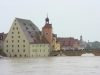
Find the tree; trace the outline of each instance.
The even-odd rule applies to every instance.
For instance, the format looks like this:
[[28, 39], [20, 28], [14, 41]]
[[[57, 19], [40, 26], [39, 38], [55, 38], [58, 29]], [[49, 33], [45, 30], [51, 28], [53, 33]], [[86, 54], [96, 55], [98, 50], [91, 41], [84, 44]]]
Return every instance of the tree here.
[[91, 45], [87, 45], [85, 49], [93, 49], [89, 46]]
[[100, 46], [100, 42], [96, 41], [92, 43], [92, 48], [94, 49], [98, 49]]
[[0, 56], [2, 52], [2, 49], [0, 49]]

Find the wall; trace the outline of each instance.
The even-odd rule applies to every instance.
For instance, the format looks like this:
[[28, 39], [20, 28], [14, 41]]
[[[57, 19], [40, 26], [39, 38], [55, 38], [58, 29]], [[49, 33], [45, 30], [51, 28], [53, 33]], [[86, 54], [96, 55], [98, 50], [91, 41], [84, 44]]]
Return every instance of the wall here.
[[[14, 57], [14, 55], [17, 55], [17, 57], [29, 57], [29, 43], [21, 28], [19, 24], [16, 19], [15, 19], [10, 29], [6, 38], [4, 42], [4, 51], [7, 55], [7, 57]], [[13, 39], [12, 37], [13, 35]], [[16, 21], [15, 22], [15, 20], [16, 20]], [[17, 28], [18, 28], [18, 29], [17, 30]], [[19, 32], [19, 33], [18, 34], [18, 32]], [[19, 36], [20, 36], [20, 37], [19, 38]], [[19, 41], [19, 42], [18, 43], [18, 41]], [[25, 41], [25, 42], [24, 43], [24, 41]], [[19, 46], [19, 47], [18, 48], [18, 46]], [[24, 48], [24, 46], [25, 46], [25, 47]]]
[[57, 50], [55, 51], [60, 50], [60, 44], [56, 42], [56, 37], [53, 37], [53, 38], [54, 50]]
[[51, 45], [49, 44], [30, 44], [30, 57], [43, 57], [51, 55], [50, 54], [51, 49]]
[[74, 49], [80, 49], [80, 47], [78, 43], [76, 41], [73, 46]]
[[0, 49], [4, 48], [3, 47], [2, 45], [3, 41], [1, 39], [0, 42]]
[[[52, 36], [53, 38], [52, 33], [52, 28], [43, 28], [42, 31], [42, 35], [46, 38], [49, 43], [52, 43]], [[48, 32], [48, 35], [46, 35], [46, 32]]]

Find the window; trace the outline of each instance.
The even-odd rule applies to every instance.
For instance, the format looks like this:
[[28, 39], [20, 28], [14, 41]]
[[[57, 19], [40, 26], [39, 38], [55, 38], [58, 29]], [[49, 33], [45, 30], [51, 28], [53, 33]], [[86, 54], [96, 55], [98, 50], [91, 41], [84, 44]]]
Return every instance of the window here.
[[14, 50], [12, 48], [12, 52], [14, 52]]
[[36, 29], [32, 27], [33, 31], [34, 30]]
[[19, 48], [18, 51], [19, 53]]
[[20, 36], [17, 37], [20, 38]]
[[14, 32], [11, 33], [14, 34]]
[[21, 55], [20, 56], [21, 58]]
[[18, 31], [18, 26], [17, 29]]
[[45, 35], [48, 35], [48, 32], [45, 32]]
[[25, 56], [26, 58], [26, 55]]
[[40, 51], [41, 53], [41, 48]]
[[25, 52], [25, 49], [22, 51]]
[[25, 23], [22, 24], [27, 25]]
[[15, 29], [13, 26], [13, 31]]
[[8, 43], [8, 40], [7, 41]]
[[8, 50], [7, 51], [8, 53]]
[[8, 48], [8, 45], [7, 46]]
[[25, 45], [22, 46], [25, 47]]
[[14, 40], [11, 41], [14, 42]]
[[40, 46], [41, 48], [41, 45]]
[[36, 31], [34, 32], [37, 34], [38, 34]]
[[28, 27], [25, 28], [28, 30]]
[[13, 39], [13, 36], [12, 37]]
[[19, 40], [18, 41], [19, 43]]
[[31, 38], [33, 38], [33, 36], [31, 34]]
[[34, 45], [33, 46], [34, 48]]
[[18, 34], [20, 33], [19, 31]]
[[18, 46], [19, 48], [19, 45]]
[[44, 51], [45, 53], [45, 48]]
[[45, 48], [45, 45], [44, 46]]
[[32, 26], [31, 23], [30, 25]]
[[11, 46], [14, 47], [14, 45]]
[[16, 23], [15, 24], [16, 26]]
[[25, 42], [25, 40], [22, 41]]
[[32, 32], [28, 31], [29, 34], [32, 34], [30, 33]]

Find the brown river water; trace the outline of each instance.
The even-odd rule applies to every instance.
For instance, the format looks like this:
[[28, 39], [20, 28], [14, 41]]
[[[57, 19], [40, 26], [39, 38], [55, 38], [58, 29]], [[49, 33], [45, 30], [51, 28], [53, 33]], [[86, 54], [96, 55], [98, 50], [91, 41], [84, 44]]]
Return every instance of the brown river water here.
[[43, 57], [39, 58], [41, 57], [35, 58], [4, 58], [6, 57], [0, 58], [0, 75], [100, 75], [100, 56], [59, 56], [57, 57]]

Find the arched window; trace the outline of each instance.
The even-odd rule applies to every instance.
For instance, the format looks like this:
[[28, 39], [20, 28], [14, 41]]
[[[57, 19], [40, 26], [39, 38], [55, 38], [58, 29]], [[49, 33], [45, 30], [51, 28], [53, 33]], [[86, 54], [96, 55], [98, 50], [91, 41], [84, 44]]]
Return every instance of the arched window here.
[[21, 55], [20, 56], [21, 58]]

